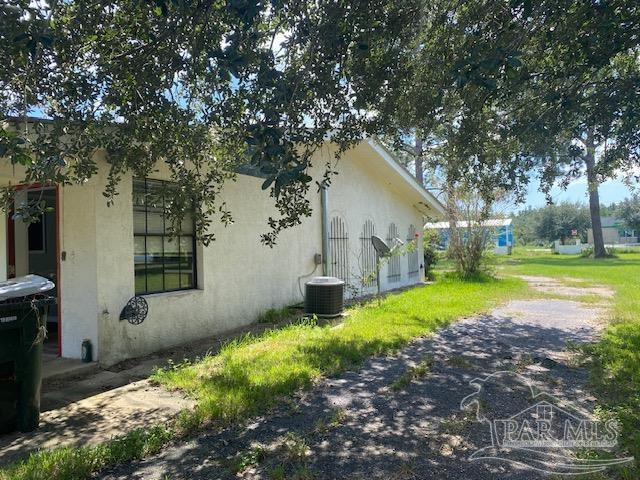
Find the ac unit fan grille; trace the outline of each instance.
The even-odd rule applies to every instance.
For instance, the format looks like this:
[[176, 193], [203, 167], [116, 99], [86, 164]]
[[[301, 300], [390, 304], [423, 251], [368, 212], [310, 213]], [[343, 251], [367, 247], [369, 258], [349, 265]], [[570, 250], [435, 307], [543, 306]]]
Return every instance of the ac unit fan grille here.
[[317, 284], [307, 283], [305, 287], [305, 312], [309, 314], [315, 314], [319, 316], [331, 317], [340, 315], [344, 308], [344, 282], [336, 284]]

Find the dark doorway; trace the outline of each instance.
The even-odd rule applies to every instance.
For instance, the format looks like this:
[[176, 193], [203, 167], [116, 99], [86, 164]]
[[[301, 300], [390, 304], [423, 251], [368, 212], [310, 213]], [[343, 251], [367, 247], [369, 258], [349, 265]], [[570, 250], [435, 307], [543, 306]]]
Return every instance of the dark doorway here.
[[[19, 189], [16, 193], [15, 202], [16, 206], [23, 202], [42, 204], [44, 211], [39, 217], [38, 221], [27, 224], [18, 218], [14, 219], [13, 212], [9, 215], [7, 233], [8, 239], [8, 263], [7, 274], [9, 278], [31, 274], [35, 274], [50, 279], [55, 283], [56, 287], [50, 294], [58, 297], [58, 226], [57, 203], [58, 193], [55, 187], [33, 187]], [[48, 334], [44, 344], [44, 354], [59, 356], [61, 352], [59, 308], [49, 308], [47, 319], [47, 326]]]

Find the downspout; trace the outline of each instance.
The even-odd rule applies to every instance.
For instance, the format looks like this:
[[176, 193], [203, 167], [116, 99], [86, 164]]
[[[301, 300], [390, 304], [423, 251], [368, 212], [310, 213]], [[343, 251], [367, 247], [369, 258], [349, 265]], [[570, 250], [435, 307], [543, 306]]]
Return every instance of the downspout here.
[[329, 243], [329, 211], [328, 186], [323, 184], [321, 187], [321, 206], [322, 228], [322, 251], [323, 273], [326, 277], [331, 275], [331, 255]]

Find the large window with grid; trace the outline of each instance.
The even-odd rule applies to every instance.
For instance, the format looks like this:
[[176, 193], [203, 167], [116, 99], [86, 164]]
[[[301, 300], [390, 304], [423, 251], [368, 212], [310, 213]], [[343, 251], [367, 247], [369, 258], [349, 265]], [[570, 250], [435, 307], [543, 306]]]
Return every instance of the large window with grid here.
[[134, 244], [135, 294], [147, 294], [196, 288], [196, 273], [194, 223], [193, 216], [189, 214], [183, 219], [179, 234], [174, 236], [169, 233], [170, 221], [164, 217], [165, 202], [169, 201], [172, 183], [148, 179], [135, 179], [133, 187]]

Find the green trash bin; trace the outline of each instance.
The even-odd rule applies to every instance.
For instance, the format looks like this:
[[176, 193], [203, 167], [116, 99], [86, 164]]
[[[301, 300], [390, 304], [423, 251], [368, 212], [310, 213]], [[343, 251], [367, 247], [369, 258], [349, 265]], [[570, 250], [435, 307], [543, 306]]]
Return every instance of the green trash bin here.
[[42, 373], [42, 342], [45, 331], [46, 314], [49, 306], [55, 304], [55, 298], [40, 294], [14, 298], [0, 302], [0, 433], [6, 433], [16, 430], [25, 432], [35, 430], [39, 425], [41, 377]]

